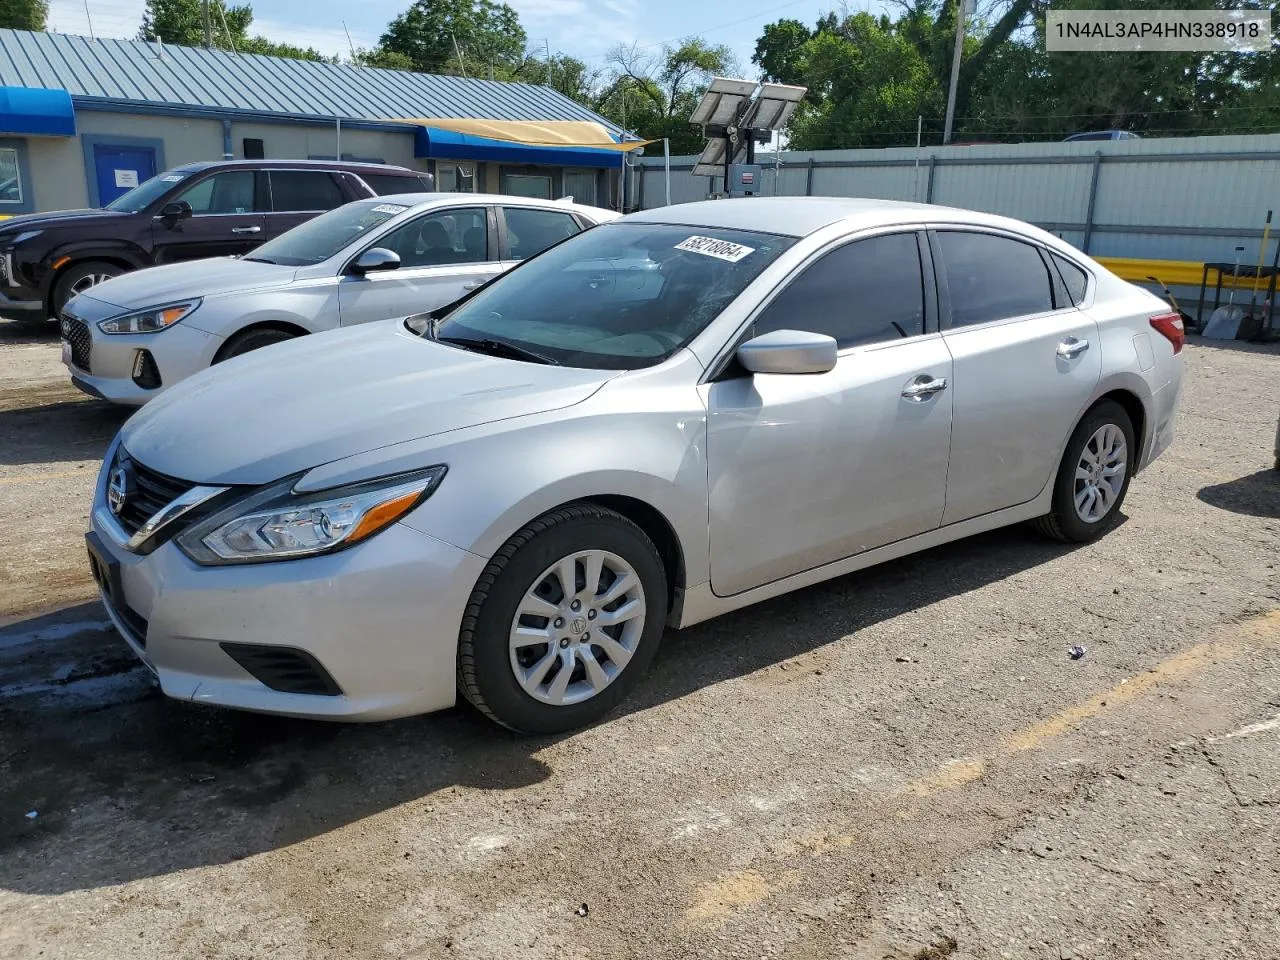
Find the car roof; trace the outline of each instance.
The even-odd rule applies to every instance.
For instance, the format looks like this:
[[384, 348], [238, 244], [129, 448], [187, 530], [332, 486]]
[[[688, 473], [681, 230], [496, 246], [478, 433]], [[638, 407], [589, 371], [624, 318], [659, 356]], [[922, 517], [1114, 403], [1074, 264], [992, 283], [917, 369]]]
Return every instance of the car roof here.
[[661, 207], [627, 215], [621, 222], [648, 223], [755, 231], [795, 237], [804, 237], [836, 222], [845, 221], [858, 228], [907, 223], [951, 221], [1012, 228], [1025, 233], [1037, 229], [1021, 222], [990, 214], [930, 204], [863, 198], [811, 197], [784, 197], [780, 196], [720, 199]]
[[425, 175], [423, 171], [418, 171], [395, 165], [360, 162], [276, 158], [272, 159], [198, 161], [171, 168], [176, 171], [193, 173], [213, 168], [229, 168], [272, 169], [276, 168], [333, 170], [409, 177]]
[[450, 206], [500, 203], [507, 206], [527, 206], [541, 209], [578, 212], [595, 219], [616, 218], [616, 213], [608, 209], [562, 200], [549, 200], [509, 195], [480, 193], [438, 192], [407, 192], [362, 199], [356, 202], [392, 203], [414, 208], [414, 212], [437, 206]]

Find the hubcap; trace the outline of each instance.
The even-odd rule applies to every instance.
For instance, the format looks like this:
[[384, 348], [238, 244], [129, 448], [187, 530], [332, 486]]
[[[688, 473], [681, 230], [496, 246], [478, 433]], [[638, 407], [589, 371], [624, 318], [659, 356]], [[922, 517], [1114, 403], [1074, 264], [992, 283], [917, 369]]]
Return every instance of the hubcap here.
[[1123, 431], [1116, 424], [1105, 424], [1096, 431], [1084, 446], [1075, 473], [1074, 502], [1077, 515], [1087, 523], [1095, 523], [1106, 517], [1117, 501], [1124, 484], [1127, 467], [1127, 447]]
[[624, 559], [607, 551], [589, 550], [568, 555], [546, 569], [527, 590], [518, 607], [510, 631], [510, 663], [521, 687], [537, 701], [558, 706], [582, 702], [596, 696], [620, 675], [635, 652], [644, 628], [646, 609], [643, 585], [634, 570]]
[[70, 289], [73, 294], [79, 294], [102, 282], [111, 279], [113, 275], [103, 274], [91, 274], [82, 278], [71, 285]]

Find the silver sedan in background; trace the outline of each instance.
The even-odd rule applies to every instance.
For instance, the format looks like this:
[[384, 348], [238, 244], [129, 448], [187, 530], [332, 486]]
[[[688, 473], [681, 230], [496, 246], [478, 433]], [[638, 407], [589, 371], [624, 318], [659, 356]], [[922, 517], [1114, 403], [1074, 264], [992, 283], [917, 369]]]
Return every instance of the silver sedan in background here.
[[687, 204], [639, 213], [577, 235], [512, 270], [449, 310], [284, 344], [194, 376], [130, 418], [110, 448], [97, 487], [87, 545], [111, 619], [170, 696], [238, 708], [319, 717], [375, 720], [448, 707], [460, 693], [498, 723], [533, 734], [564, 730], [599, 719], [627, 695], [653, 657], [662, 633], [863, 567], [1022, 520], [1063, 541], [1088, 542], [1115, 525], [1131, 478], [1171, 444], [1182, 373], [1182, 321], [1161, 300], [1115, 276], [1051, 234], [1006, 218], [941, 207], [855, 199], [758, 198]]
[[61, 319], [64, 358], [74, 384], [90, 395], [124, 404], [141, 405], [193, 373], [243, 353], [300, 336], [436, 308], [448, 304], [523, 259], [589, 227], [618, 216], [617, 212], [560, 200], [452, 193], [391, 195], [351, 203], [303, 223], [239, 258], [216, 258], [155, 267], [106, 280], [67, 303]]

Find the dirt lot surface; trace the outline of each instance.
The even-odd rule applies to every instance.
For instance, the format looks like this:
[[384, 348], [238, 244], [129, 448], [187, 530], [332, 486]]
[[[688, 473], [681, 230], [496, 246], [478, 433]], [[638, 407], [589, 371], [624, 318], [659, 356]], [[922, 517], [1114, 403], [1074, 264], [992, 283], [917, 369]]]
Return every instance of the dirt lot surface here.
[[165, 701], [104, 623], [84, 565], [82, 538], [94, 468], [123, 415], [78, 396], [66, 383], [52, 338], [28, 340], [0, 327], [0, 828], [0, 958], [46, 958], [747, 958], [1271, 958], [1280, 952], [1280, 475], [1270, 470], [1280, 383], [1280, 350], [1191, 344], [1178, 444], [1132, 486], [1123, 525], [1094, 546], [1066, 550], [1018, 527], [868, 570], [668, 637], [639, 693], [607, 723], [565, 738], [533, 740], [506, 735], [466, 710], [376, 726], [318, 725], [213, 711]]

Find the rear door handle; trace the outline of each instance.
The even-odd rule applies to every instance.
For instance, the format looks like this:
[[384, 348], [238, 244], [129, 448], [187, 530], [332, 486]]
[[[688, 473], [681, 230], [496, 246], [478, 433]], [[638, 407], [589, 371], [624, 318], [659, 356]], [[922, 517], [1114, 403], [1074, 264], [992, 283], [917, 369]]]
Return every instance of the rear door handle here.
[[1060, 342], [1056, 350], [1056, 355], [1061, 358], [1068, 359], [1073, 359], [1084, 353], [1089, 347], [1089, 341], [1079, 339], [1072, 337], [1068, 337]]
[[234, 227], [231, 232], [238, 235], [245, 234], [256, 234], [261, 232], [262, 228], [256, 225], [251, 226]]
[[946, 378], [934, 378], [926, 374], [918, 377], [904, 388], [901, 395], [905, 398], [914, 402], [923, 402], [933, 395], [946, 389], [948, 385]]

